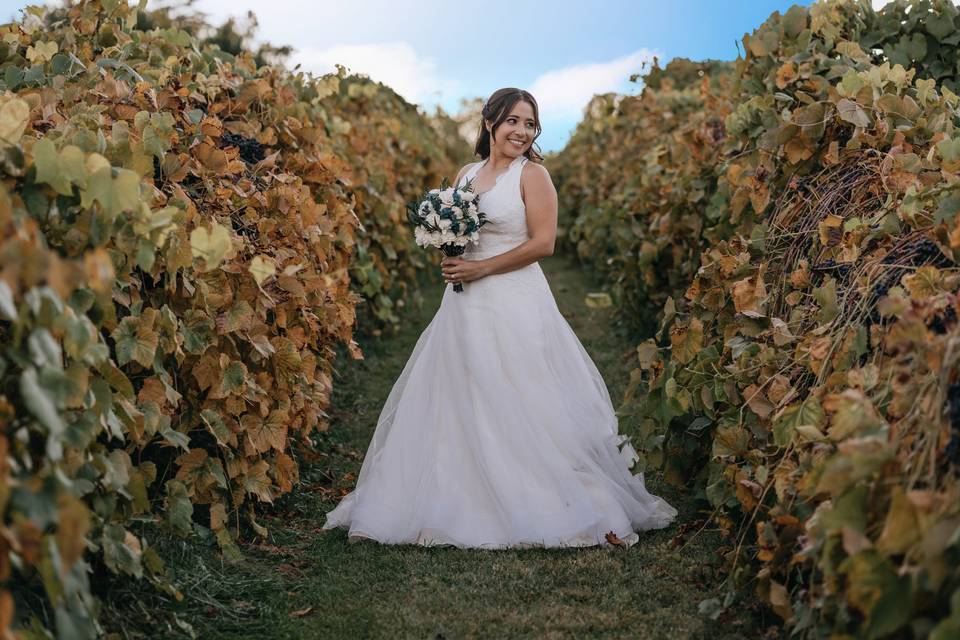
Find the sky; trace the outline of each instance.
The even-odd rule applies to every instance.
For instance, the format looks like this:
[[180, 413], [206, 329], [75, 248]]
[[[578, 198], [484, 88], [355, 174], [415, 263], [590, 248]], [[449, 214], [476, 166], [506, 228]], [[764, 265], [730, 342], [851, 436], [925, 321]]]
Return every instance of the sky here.
[[[794, 4], [809, 5], [811, 1], [749, 0], [596, 0], [590, 3], [583, 0], [485, 0], [475, 3], [434, 0], [197, 0], [192, 7], [207, 14], [214, 25], [253, 10], [259, 23], [256, 39], [296, 49], [289, 62], [318, 75], [333, 70], [335, 62], [389, 85], [429, 114], [438, 104], [451, 114], [459, 111], [461, 98], [487, 97], [498, 88], [509, 86], [528, 89], [538, 101], [543, 131], [536, 143], [545, 152], [562, 149], [593, 94], [610, 92], [638, 94], [643, 84], [628, 81], [631, 73], [643, 72], [643, 64], [656, 56], [662, 65], [674, 58], [735, 60], [743, 35], [758, 27], [773, 11], [784, 11]], [[23, 1], [0, 0], [0, 21], [18, 18]], [[147, 7], [162, 5], [154, 0]]]

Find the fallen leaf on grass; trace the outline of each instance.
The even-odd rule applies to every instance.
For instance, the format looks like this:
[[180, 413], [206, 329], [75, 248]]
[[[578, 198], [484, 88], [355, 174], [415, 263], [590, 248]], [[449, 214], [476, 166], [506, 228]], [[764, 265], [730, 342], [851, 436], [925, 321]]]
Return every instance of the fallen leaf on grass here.
[[626, 542], [617, 537], [613, 531], [609, 531], [605, 536], [606, 541], [612, 545], [624, 548], [628, 548]]
[[290, 612], [289, 617], [303, 617], [309, 614], [312, 610], [312, 605], [305, 608], [297, 611]]
[[303, 574], [301, 570], [294, 564], [288, 563], [284, 563], [279, 566], [278, 570], [282, 573], [291, 577], [301, 577]]

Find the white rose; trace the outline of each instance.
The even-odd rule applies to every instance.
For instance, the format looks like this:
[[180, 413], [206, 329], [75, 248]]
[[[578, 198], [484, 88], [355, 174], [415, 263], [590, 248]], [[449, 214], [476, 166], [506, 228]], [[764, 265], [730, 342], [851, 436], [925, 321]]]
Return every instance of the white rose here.
[[441, 193], [440, 189], [436, 188], [432, 189], [428, 192], [431, 195], [438, 195]]
[[468, 192], [462, 192], [461, 195], [462, 200], [469, 203], [472, 203], [475, 198], [475, 194], [471, 192], [467, 191]]
[[452, 221], [446, 218], [441, 218], [440, 219], [438, 215], [439, 221], [439, 226], [441, 230], [447, 230], [451, 227]]
[[428, 224], [436, 226], [441, 222], [440, 216], [435, 212], [431, 212], [426, 216], [425, 220]]
[[444, 244], [451, 243], [455, 241], [456, 237], [454, 233], [450, 231], [442, 231], [440, 239], [441, 243]]

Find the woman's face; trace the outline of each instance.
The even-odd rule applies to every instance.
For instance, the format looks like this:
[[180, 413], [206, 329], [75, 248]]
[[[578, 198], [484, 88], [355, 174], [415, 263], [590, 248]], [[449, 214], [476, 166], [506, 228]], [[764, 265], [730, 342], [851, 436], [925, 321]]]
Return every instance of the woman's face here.
[[531, 104], [523, 100], [519, 100], [512, 108], [509, 114], [496, 130], [496, 139], [494, 140], [492, 130], [492, 121], [486, 121], [486, 127], [491, 133], [491, 147], [495, 147], [502, 155], [514, 158], [524, 153], [532, 143], [536, 132], [533, 108]]

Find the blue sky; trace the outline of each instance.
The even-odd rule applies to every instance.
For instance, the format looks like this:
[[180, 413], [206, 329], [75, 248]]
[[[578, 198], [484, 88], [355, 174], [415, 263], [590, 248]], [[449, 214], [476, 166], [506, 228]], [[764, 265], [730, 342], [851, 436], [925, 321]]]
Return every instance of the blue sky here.
[[[664, 62], [674, 57], [735, 59], [742, 34], [753, 30], [775, 10], [783, 11], [793, 4], [809, 5], [810, 1], [734, 0], [727, 2], [690, 0], [626, 1], [555, 0], [549, 3], [526, 0], [486, 0], [479, 2], [372, 0], [198, 0], [194, 7], [209, 14], [215, 23], [253, 10], [259, 21], [258, 37], [275, 44], [291, 44], [297, 51], [293, 60], [318, 73], [326, 72], [336, 60], [395, 88], [402, 96], [430, 111], [436, 103], [456, 113], [461, 98], [484, 97], [503, 85], [529, 89], [539, 101], [544, 132], [537, 141], [545, 152], [561, 148], [579, 119], [584, 105], [594, 93], [609, 91], [637, 93], [641, 85], [628, 82], [629, 74], [640, 70], [640, 63], [656, 55]], [[0, 0], [0, 20], [15, 17], [23, 2]]]

